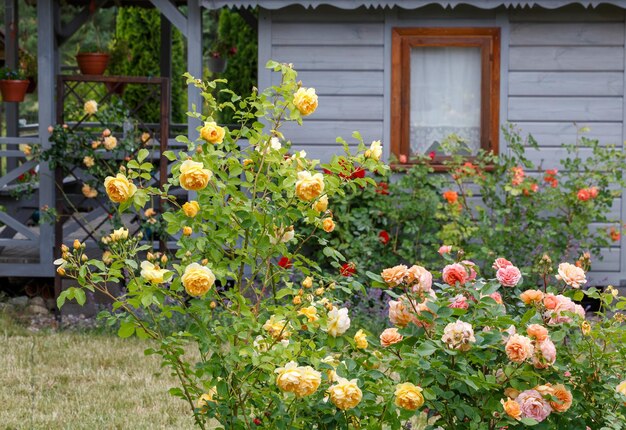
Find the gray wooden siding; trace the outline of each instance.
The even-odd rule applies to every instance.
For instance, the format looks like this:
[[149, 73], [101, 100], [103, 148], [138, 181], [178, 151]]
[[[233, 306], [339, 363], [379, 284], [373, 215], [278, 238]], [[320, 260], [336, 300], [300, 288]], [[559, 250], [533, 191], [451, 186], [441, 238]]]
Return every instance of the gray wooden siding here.
[[[340, 149], [334, 141], [338, 135], [349, 141], [353, 131], [359, 130], [367, 141], [382, 139], [384, 102], [384, 14], [380, 11], [344, 11], [323, 7], [303, 13], [303, 9], [294, 7], [272, 12], [271, 33], [266, 36], [272, 43], [266, 59], [259, 58], [262, 65], [269, 58], [279, 61], [293, 63], [304, 86], [315, 88], [319, 98], [319, 108], [302, 126], [290, 123], [281, 129], [293, 143], [294, 149], [305, 149], [309, 156], [326, 160]], [[268, 78], [272, 84], [277, 84], [279, 77], [272, 73]]]
[[[610, 14], [603, 11], [590, 11], [583, 13], [570, 13], [564, 18], [550, 12], [550, 18], [538, 18], [536, 11], [524, 13], [516, 12], [510, 15], [510, 28], [508, 76], [508, 120], [519, 125], [524, 132], [532, 133], [542, 148], [538, 151], [529, 149], [529, 158], [547, 168], [563, 168], [558, 161], [566, 156], [566, 151], [560, 147], [561, 143], [573, 143], [578, 135], [574, 121], [579, 127], [586, 126], [592, 130], [586, 135], [599, 139], [603, 144], [621, 144], [624, 136], [624, 51], [625, 29], [623, 12], [615, 9]], [[594, 278], [600, 282], [604, 277], [609, 282], [616, 282], [625, 277], [620, 274], [623, 269], [620, 245], [602, 250], [603, 259], [594, 263]], [[622, 220], [622, 199], [616, 199], [609, 215]], [[608, 229], [608, 225], [595, 223], [589, 227], [593, 231]], [[584, 158], [590, 150], [582, 148], [581, 153]]]
[[[260, 43], [260, 66], [270, 59], [293, 63], [304, 85], [315, 87], [319, 96], [320, 108], [301, 126], [288, 124], [282, 129], [297, 149], [304, 149], [312, 157], [327, 160], [342, 149], [335, 144], [335, 138], [340, 135], [348, 140], [354, 130], [359, 130], [367, 141], [383, 139], [389, 134], [389, 108], [390, 32], [392, 27], [493, 26], [502, 26], [501, 120], [516, 123], [524, 133], [533, 133], [541, 150], [528, 149], [528, 157], [544, 168], [562, 168], [560, 161], [566, 154], [561, 144], [576, 141], [578, 127], [586, 126], [591, 129], [587, 136], [599, 139], [602, 144], [620, 144], [624, 141], [625, 37], [624, 11], [615, 7], [605, 5], [592, 9], [572, 6], [555, 10], [527, 9], [506, 9], [480, 10], [465, 5], [451, 10], [432, 5], [416, 10], [393, 9], [384, 11], [371, 9], [341, 10], [326, 6], [307, 10], [296, 6], [261, 12]], [[620, 245], [602, 250], [603, 260], [595, 262], [593, 279], [617, 283], [626, 277], [626, 255], [622, 255]], [[608, 216], [623, 220], [626, 201], [617, 197]], [[277, 84], [276, 77], [260, 68], [260, 83]], [[591, 230], [608, 229], [609, 225], [595, 223]], [[590, 150], [582, 148], [580, 153], [585, 157]]]

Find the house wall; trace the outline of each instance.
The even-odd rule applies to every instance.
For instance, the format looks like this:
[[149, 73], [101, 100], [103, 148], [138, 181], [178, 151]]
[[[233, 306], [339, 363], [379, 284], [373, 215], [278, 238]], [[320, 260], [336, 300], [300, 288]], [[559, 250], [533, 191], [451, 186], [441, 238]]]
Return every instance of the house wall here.
[[[486, 11], [462, 5], [452, 10], [432, 5], [415, 10], [394, 9], [390, 10], [370, 9], [343, 10], [327, 7], [306, 10], [298, 5], [274, 11], [261, 10], [259, 33], [259, 84], [261, 88], [277, 83], [277, 77], [262, 67], [268, 59], [293, 63], [305, 85], [315, 87], [319, 95], [319, 110], [301, 126], [290, 124], [282, 129], [297, 149], [305, 149], [310, 156], [327, 160], [332, 154], [341, 150], [334, 142], [339, 135], [348, 140], [353, 130], [360, 131], [366, 142], [379, 139], [389, 143], [390, 121], [390, 100], [391, 28], [398, 27], [488, 26], [501, 28], [502, 38], [500, 120], [515, 123], [525, 132], [533, 134], [542, 148], [528, 151], [529, 158], [546, 168], [559, 167], [565, 152], [559, 144], [575, 142], [578, 127], [587, 126], [592, 130], [587, 136], [597, 138], [604, 144], [621, 144], [626, 138], [623, 125], [626, 112], [624, 107], [625, 17], [623, 10], [608, 5], [589, 10], [575, 6], [553, 10], [500, 8]], [[600, 284], [612, 283], [617, 284], [626, 279], [626, 258], [616, 246], [602, 250], [603, 259], [594, 263], [593, 279]], [[626, 202], [619, 198], [614, 201], [610, 217], [623, 220], [622, 213], [626, 213]], [[500, 139], [501, 152], [507, 150], [504, 140]], [[610, 225], [596, 224], [591, 228], [606, 228]]]

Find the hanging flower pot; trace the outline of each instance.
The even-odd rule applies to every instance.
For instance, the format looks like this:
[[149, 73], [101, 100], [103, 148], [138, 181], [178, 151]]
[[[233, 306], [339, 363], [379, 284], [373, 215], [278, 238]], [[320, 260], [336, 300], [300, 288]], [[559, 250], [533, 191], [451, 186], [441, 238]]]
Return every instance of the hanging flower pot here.
[[208, 62], [208, 66], [209, 70], [213, 73], [222, 73], [226, 70], [227, 64], [227, 60], [226, 58], [214, 57], [209, 57]]
[[77, 54], [76, 58], [78, 66], [82, 74], [89, 75], [102, 75], [106, 69], [109, 59], [109, 54], [105, 53], [93, 52], [95, 53], [81, 53]]
[[0, 80], [0, 91], [2, 98], [4, 102], [23, 102], [28, 87], [30, 82], [27, 80]]

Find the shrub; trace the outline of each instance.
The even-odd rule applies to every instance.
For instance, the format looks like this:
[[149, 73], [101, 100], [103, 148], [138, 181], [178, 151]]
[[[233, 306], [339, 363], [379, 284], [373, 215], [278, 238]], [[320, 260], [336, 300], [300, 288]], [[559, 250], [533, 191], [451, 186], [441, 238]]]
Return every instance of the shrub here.
[[[301, 112], [314, 112], [318, 100], [298, 85], [295, 72], [290, 66], [271, 62], [267, 65], [282, 74], [281, 84], [243, 98], [225, 89], [231, 100], [220, 104], [212, 95], [216, 82], [203, 83], [189, 77], [189, 81], [200, 88], [210, 108], [197, 142], [178, 137], [189, 146], [187, 152], [164, 154], [174, 162], [169, 183], [163, 190], [132, 184], [141, 173], [132, 168], [124, 170], [127, 176], [107, 179], [107, 194], [124, 209], [142, 207], [146, 194], [174, 201], [169, 192], [179, 187], [197, 192], [195, 199], [164, 215], [169, 233], [181, 233], [174, 261], [142, 253], [151, 249], [121, 228], [105, 239], [109, 246], [107, 262], [88, 258], [80, 241], [63, 248], [57, 271], [78, 281], [79, 286], [63, 291], [58, 304], [73, 298], [84, 304], [86, 291], [97, 290], [114, 300], [112, 320], [120, 322], [119, 335], [155, 339], [154, 346], [146, 352], [159, 355], [180, 381], [170, 392], [187, 401], [200, 428], [319, 428], [402, 428], [411, 420], [428, 421], [427, 428], [494, 429], [509, 426], [622, 428], [626, 387], [624, 377], [623, 314], [608, 313], [626, 307], [626, 299], [592, 289], [583, 293], [584, 269], [561, 263], [556, 280], [551, 275], [541, 291], [524, 289], [523, 272], [502, 257], [495, 261], [496, 278], [479, 277], [480, 269], [470, 261], [447, 254], [442, 272], [430, 272], [420, 266], [395, 266], [374, 274], [361, 267], [371, 287], [380, 288], [390, 297], [388, 330], [371, 332], [355, 326], [352, 312], [340, 303], [365, 289], [354, 277], [354, 269], [326, 238], [335, 226], [334, 207], [347, 192], [377, 185], [364, 171], [382, 174], [388, 169], [378, 160], [377, 141], [368, 149], [357, 134], [358, 153], [336, 156], [323, 167], [329, 174], [313, 173], [318, 164], [299, 153], [289, 155], [280, 128], [285, 120], [302, 121]], [[583, 309], [573, 302], [586, 295], [602, 299], [607, 310], [597, 314], [598, 322], [586, 321]], [[232, 109], [240, 127], [233, 131], [214, 123], [217, 110]], [[303, 245], [317, 242], [331, 270], [321, 270], [319, 262], [302, 254]], [[130, 280], [125, 295], [113, 296], [107, 286], [126, 278]], [[186, 329], [173, 329], [169, 322], [174, 314], [189, 321]], [[315, 226], [304, 235], [296, 222]], [[199, 358], [191, 359], [190, 348], [197, 349]]]

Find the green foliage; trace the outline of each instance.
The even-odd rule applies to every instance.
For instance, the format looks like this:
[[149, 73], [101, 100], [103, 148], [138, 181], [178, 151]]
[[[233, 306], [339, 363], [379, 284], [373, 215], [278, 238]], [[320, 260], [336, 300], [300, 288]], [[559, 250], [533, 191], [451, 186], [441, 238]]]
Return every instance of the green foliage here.
[[[230, 48], [235, 47], [237, 53], [228, 57], [228, 64], [223, 76], [229, 83], [229, 88], [236, 93], [246, 97], [252, 93], [252, 88], [257, 85], [257, 32], [244, 21], [239, 14], [225, 8], [220, 11], [218, 29], [218, 37], [224, 47]], [[220, 112], [218, 119], [220, 123], [229, 124], [236, 122], [232, 111], [228, 110]], [[221, 92], [218, 96], [219, 102], [225, 102], [229, 97]]]
[[[158, 10], [135, 7], [125, 7], [119, 9], [117, 17], [115, 36], [116, 45], [128, 50], [128, 58], [116, 59], [108, 71], [109, 75], [141, 76], [161, 76], [160, 61], [161, 53], [160, 24], [161, 16]], [[184, 45], [183, 37], [177, 29], [172, 28], [172, 64], [171, 97], [172, 121], [177, 122], [185, 121], [186, 101], [186, 95], [184, 83], [182, 76], [185, 70]], [[128, 85], [122, 97], [128, 106], [138, 106], [144, 102], [150, 90], [146, 86], [136, 85]], [[148, 122], [159, 122], [159, 101], [144, 104], [139, 113], [139, 117]]]

